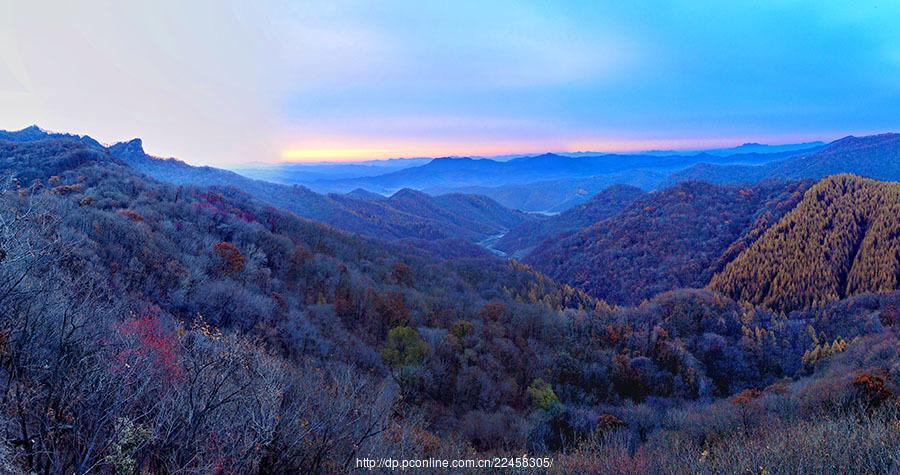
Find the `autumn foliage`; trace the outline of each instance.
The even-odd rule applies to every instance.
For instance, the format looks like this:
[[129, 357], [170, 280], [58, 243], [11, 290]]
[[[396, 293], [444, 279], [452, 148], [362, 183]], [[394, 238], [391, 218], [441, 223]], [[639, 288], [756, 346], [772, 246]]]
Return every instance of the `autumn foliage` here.
[[[137, 174], [100, 148], [65, 139], [18, 145], [0, 140], [0, 170], [20, 180], [0, 187], [0, 377], [0, 473], [346, 473], [358, 457], [418, 458], [425, 455], [449, 459], [525, 453], [556, 458], [560, 473], [845, 473], [892, 473], [897, 450], [896, 421], [899, 292], [884, 287], [801, 305], [787, 313], [705, 287], [707, 277], [736, 256], [750, 251], [794, 204], [803, 182], [717, 189], [703, 185], [681, 186], [648, 195], [606, 224], [557, 240], [561, 269], [569, 265], [605, 291], [636, 304], [616, 307], [515, 261], [457, 251], [453, 243], [386, 242], [349, 234], [271, 208], [233, 189], [165, 185]], [[855, 268], [888, 269], [889, 255], [874, 252], [894, 237], [875, 226], [884, 216], [868, 215], [864, 205], [858, 215], [867, 226], [846, 282], [853, 289]], [[51, 191], [53, 183], [82, 185], [65, 194]], [[845, 204], [844, 191], [823, 194]], [[847, 179], [846, 195], [876, 197], [857, 193]]]
[[178, 378], [181, 373], [178, 363], [177, 348], [178, 342], [174, 332], [164, 329], [161, 324], [159, 317], [159, 309], [152, 307], [141, 314], [123, 321], [115, 326], [120, 336], [124, 339], [126, 347], [119, 352], [117, 359], [117, 364], [120, 370], [126, 367], [137, 365], [146, 365], [148, 370], [162, 372], [168, 380]]
[[836, 175], [823, 180], [807, 191], [802, 201], [780, 221], [711, 280], [710, 287], [734, 298], [784, 311], [799, 309], [865, 292], [887, 292], [900, 288], [900, 212], [900, 184], [873, 181], [850, 175]]
[[217, 269], [222, 273], [228, 275], [240, 273], [244, 269], [245, 259], [238, 249], [233, 244], [226, 242], [218, 242], [213, 247], [213, 251], [218, 260]]

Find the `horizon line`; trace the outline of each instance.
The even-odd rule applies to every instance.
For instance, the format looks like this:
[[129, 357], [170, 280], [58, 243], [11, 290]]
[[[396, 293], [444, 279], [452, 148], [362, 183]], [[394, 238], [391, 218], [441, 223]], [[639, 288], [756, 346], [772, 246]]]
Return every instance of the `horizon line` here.
[[[810, 139], [795, 141], [776, 142], [744, 141], [723, 142], [719, 145], [703, 146], [699, 143], [716, 141], [718, 139], [702, 140], [695, 146], [656, 148], [632, 148], [601, 150], [588, 148], [567, 150], [553, 149], [541, 149], [519, 152], [481, 154], [477, 153], [433, 154], [400, 154], [381, 157], [322, 160], [301, 160], [284, 159], [272, 161], [255, 161], [242, 163], [239, 167], [246, 166], [315, 165], [346, 165], [403, 160], [466, 159], [486, 159], [491, 160], [546, 155], [606, 155], [627, 154], [631, 155], [671, 153], [700, 154], [713, 151], [752, 146], [779, 147], [797, 145], [828, 144], [852, 134], [833, 139]], [[335, 155], [340, 152], [351, 152], [355, 154], [367, 151], [364, 149], [323, 149], [318, 150], [289, 150], [281, 156], [311, 156], [316, 152], [325, 152], [324, 155]], [[652, 139], [645, 142], [658, 142]]]
[[[591, 155], [673, 153], [697, 154], [717, 150], [736, 148], [747, 145], [756, 145], [773, 147], [819, 143], [826, 144], [851, 136], [864, 136], [891, 133], [883, 131], [826, 132], [818, 136], [804, 134], [776, 136], [765, 138], [760, 136], [675, 139], [639, 139], [605, 140], [601, 139], [574, 141], [571, 147], [551, 147], [517, 151], [493, 151], [486, 153], [465, 153], [417, 152], [391, 154], [390, 147], [379, 147], [354, 149], [350, 148], [322, 148], [308, 149], [298, 148], [284, 150], [278, 158], [230, 163], [216, 163], [178, 155], [146, 152], [151, 156], [158, 158], [175, 158], [189, 164], [220, 167], [227, 169], [243, 169], [257, 166], [270, 167], [285, 165], [338, 165], [371, 164], [399, 160], [429, 160], [444, 158], [497, 159], [536, 156], [546, 154], [571, 155]], [[88, 133], [69, 132], [40, 126], [34, 123], [16, 130], [2, 130], [10, 133], [21, 132], [33, 127], [45, 133], [89, 137], [105, 147], [138, 139], [146, 146], [140, 137], [113, 140], [99, 139]], [[315, 159], [316, 155], [333, 155], [333, 159]], [[338, 158], [342, 152], [352, 156], [346, 159]], [[380, 152], [369, 155], [363, 152]], [[304, 157], [293, 161], [293, 157]], [[837, 138], [824, 138], [829, 135]], [[436, 149], [449, 148], [437, 146]], [[607, 148], [602, 145], [612, 145]]]

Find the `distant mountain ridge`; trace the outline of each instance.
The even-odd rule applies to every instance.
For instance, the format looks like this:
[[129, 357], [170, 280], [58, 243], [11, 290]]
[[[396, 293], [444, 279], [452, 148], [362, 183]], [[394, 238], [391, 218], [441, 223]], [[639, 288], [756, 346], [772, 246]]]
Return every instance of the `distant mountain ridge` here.
[[102, 147], [100, 143], [89, 136], [50, 132], [43, 129], [36, 125], [32, 125], [17, 131], [10, 131], [0, 130], [0, 140], [15, 142], [22, 142], [42, 140], [50, 138], [57, 139], [65, 139], [83, 143], [88, 145]]
[[647, 191], [657, 189], [667, 176], [665, 172], [643, 169], [637, 169], [585, 178], [559, 179], [498, 186], [476, 186], [456, 188], [450, 187], [445, 188], [439, 187], [422, 190], [432, 195], [456, 192], [477, 194], [487, 196], [510, 208], [539, 213], [559, 213], [587, 202], [595, 195], [612, 186], [619, 185], [632, 186]]
[[819, 179], [829, 175], [841, 173], [850, 173], [879, 180], [900, 181], [900, 134], [890, 133], [863, 137], [849, 136], [831, 143], [820, 150], [760, 165], [720, 165], [708, 163], [699, 164], [673, 174], [666, 180], [666, 184], [672, 184], [686, 180], [698, 180], [721, 184], [732, 183], [748, 183], [773, 178], [800, 179], [805, 178]]
[[314, 181], [335, 178], [343, 179], [375, 176], [410, 167], [422, 165], [432, 160], [427, 158], [405, 158], [403, 159], [392, 159], [347, 163], [317, 163], [313, 164], [299, 163], [293, 163], [246, 165], [231, 168], [231, 170], [248, 177], [283, 184], [302, 184]]
[[639, 171], [663, 172], [670, 173], [700, 163], [730, 164], [739, 163], [764, 163], [816, 149], [793, 150], [771, 153], [748, 153], [724, 156], [701, 153], [690, 155], [605, 154], [576, 156], [549, 154], [520, 157], [501, 162], [489, 159], [457, 158], [437, 158], [426, 164], [372, 177], [349, 179], [324, 180], [308, 183], [311, 188], [322, 191], [345, 192], [355, 188], [362, 188], [381, 193], [391, 193], [401, 188], [459, 190], [469, 187], [497, 187], [509, 185], [522, 185], [535, 182], [566, 179], [580, 179]]

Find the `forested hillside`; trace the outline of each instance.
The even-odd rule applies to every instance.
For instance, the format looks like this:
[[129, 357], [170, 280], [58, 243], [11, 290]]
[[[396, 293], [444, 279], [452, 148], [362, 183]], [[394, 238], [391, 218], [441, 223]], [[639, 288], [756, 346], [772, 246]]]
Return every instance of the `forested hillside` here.
[[[329, 224], [337, 228], [365, 235], [389, 239], [418, 239], [430, 241], [446, 239], [462, 239], [477, 242], [515, 225], [535, 219], [519, 211], [508, 209], [487, 198], [468, 195], [460, 195], [444, 198], [421, 195], [413, 202], [399, 199], [381, 201], [351, 199], [345, 195], [320, 195], [301, 185], [287, 186], [249, 179], [228, 171], [206, 167], [193, 167], [177, 160], [163, 160], [145, 155], [139, 140], [110, 146], [110, 152], [138, 170], [162, 181], [182, 185], [233, 187], [280, 208], [292, 211], [300, 216]], [[483, 213], [465, 213], [479, 208]]]
[[0, 0], [0, 130], [0, 178], [0, 475], [900, 475], [900, 1], [527, 0], [523, 1], [54, 1]]
[[560, 213], [587, 202], [595, 195], [612, 186], [618, 185], [633, 186], [646, 191], [656, 189], [667, 176], [666, 172], [642, 169], [585, 178], [544, 180], [527, 183], [496, 186], [438, 187], [427, 188], [422, 190], [432, 195], [454, 192], [477, 194], [489, 197], [507, 207], [531, 212], [550, 213]]
[[822, 180], [806, 192], [804, 198], [795, 208], [712, 279], [710, 287], [738, 299], [784, 311], [789, 311], [866, 292], [886, 292], [900, 288], [900, 184], [863, 179], [852, 175], [836, 175]]
[[501, 238], [493, 247], [519, 259], [527, 254], [536, 246], [546, 239], [552, 236], [575, 231], [611, 217], [617, 214], [645, 193], [638, 188], [622, 185], [614, 185], [595, 195], [587, 202], [569, 209], [564, 212], [540, 221], [526, 223], [512, 229]]
[[[469, 358], [493, 362], [454, 376], [418, 369], [446, 344], [443, 339], [451, 327], [476, 332], [506, 314], [536, 336], [566, 308], [590, 312], [605, 306], [582, 293], [556, 284], [523, 267], [490, 258], [445, 261], [415, 247], [367, 240], [277, 210], [241, 193], [160, 184], [138, 174], [102, 149], [67, 140], [48, 140], [0, 146], [0, 171], [4, 176], [2, 218], [2, 322], [7, 356], [27, 359], [8, 369], [5, 391], [32, 391], [27, 402], [19, 399], [16, 419], [8, 422], [20, 439], [63, 422], [55, 417], [91, 420], [91, 425], [43, 435], [21, 451], [30, 469], [70, 471], [99, 459], [85, 455], [93, 435], [108, 443], [129, 423], [153, 433], [152, 459], [143, 459], [142, 466], [168, 472], [185, 467], [232, 467], [226, 471], [243, 471], [246, 465], [323, 469], [340, 461], [357, 444], [384, 431], [394, 393], [381, 393], [391, 373], [402, 382], [407, 376], [391, 372], [392, 364], [415, 381], [438, 380], [466, 391], [477, 381], [527, 381], [542, 363], [527, 361], [526, 355], [548, 353], [547, 339], [505, 332], [489, 336], [473, 333]], [[447, 410], [495, 409], [524, 398], [524, 384], [512, 384], [470, 401], [449, 394]], [[365, 408], [356, 418], [331, 420], [342, 407], [318, 408], [313, 415], [298, 406], [322, 399], [323, 385], [336, 385], [337, 400], [316, 402]], [[77, 385], [68, 385], [58, 400], [55, 386], [38, 382], [57, 374], [85, 379]], [[107, 387], [88, 376], [98, 372], [118, 377], [117, 361], [134, 365]], [[342, 443], [302, 439], [326, 423]], [[199, 431], [230, 437], [214, 445], [187, 437]], [[239, 410], [247, 399], [262, 399], [264, 415]], [[241, 417], [264, 417], [268, 426], [261, 434]], [[325, 368], [318, 381], [301, 371], [309, 365]], [[411, 343], [429, 349], [418, 357], [405, 356]], [[245, 451], [256, 443], [267, 446], [247, 461]], [[95, 398], [119, 396], [126, 398], [112, 406]], [[67, 444], [71, 451], [47, 453], [50, 445]], [[314, 417], [313, 426], [301, 430], [297, 419]], [[128, 379], [134, 370], [144, 383], [136, 388]], [[190, 397], [203, 399], [198, 408], [185, 405]], [[197, 419], [183, 411], [201, 410], [206, 416]], [[391, 359], [391, 347], [400, 350], [400, 360]], [[45, 346], [54, 338], [62, 338], [60, 346]], [[79, 354], [89, 354], [89, 364], [79, 362]], [[250, 363], [245, 372], [234, 367]]]
[[[343, 199], [339, 196], [320, 195], [301, 185], [284, 185], [250, 179], [229, 171], [210, 167], [195, 167], [175, 159], [161, 159], [145, 154], [140, 138], [110, 146], [109, 153], [140, 172], [164, 182], [180, 185], [216, 187], [227, 193], [229, 187], [239, 190], [278, 208], [293, 212], [299, 216], [328, 224], [343, 230], [384, 239], [403, 239], [433, 241], [455, 239], [477, 242], [509, 228], [535, 218], [518, 211], [508, 209], [484, 197], [458, 196], [433, 201], [428, 195], [420, 198], [431, 203], [421, 203], [415, 208], [392, 206], [388, 203], [374, 205], [355, 200]], [[79, 142], [88, 147], [104, 149], [102, 145], [89, 137], [47, 133], [35, 126], [16, 132], [3, 132], [0, 139], [12, 142], [28, 142], [53, 138]], [[489, 210], [489, 212], [464, 216], [455, 210], [458, 205], [465, 205], [467, 212], [474, 209]]]
[[723, 187], [700, 182], [686, 182], [639, 198], [617, 216], [595, 224], [574, 234], [548, 239], [526, 257], [524, 261], [550, 276], [584, 290], [595, 297], [619, 304], [634, 304], [667, 290], [703, 287], [723, 264], [719, 258], [737, 241], [744, 241], [758, 235], [758, 229], [767, 223], [771, 224], [796, 204], [810, 183], [800, 182], [770, 182], [754, 186], [738, 187]]
[[[0, 468], [5, 473], [333, 473], [353, 470], [356, 457], [475, 458], [525, 453], [551, 457], [560, 473], [636, 473], [757, 471], [761, 465], [809, 473], [823, 464], [889, 474], [896, 451], [897, 383], [895, 376], [900, 293], [864, 294], [786, 315], [738, 301], [709, 289], [675, 290], [656, 295], [635, 307], [614, 307], [516, 262], [487, 256], [459, 256], [444, 249], [352, 235], [277, 209], [235, 189], [170, 185], [144, 176], [101, 147], [69, 138], [0, 145], [0, 385], [6, 397], [0, 399]], [[617, 220], [627, 226], [617, 252], [634, 254], [633, 283], [648, 267], [638, 256], [654, 251], [685, 259], [677, 266], [661, 258], [660, 269], [676, 276], [696, 258], [708, 269], [768, 225], [793, 207], [809, 184], [781, 182], [741, 188], [691, 183], [639, 198], [621, 214], [588, 229]], [[717, 252], [706, 242], [725, 232], [744, 241], [716, 242]], [[842, 452], [832, 441], [851, 439], [856, 450]], [[661, 236], [679, 237], [668, 246]]]

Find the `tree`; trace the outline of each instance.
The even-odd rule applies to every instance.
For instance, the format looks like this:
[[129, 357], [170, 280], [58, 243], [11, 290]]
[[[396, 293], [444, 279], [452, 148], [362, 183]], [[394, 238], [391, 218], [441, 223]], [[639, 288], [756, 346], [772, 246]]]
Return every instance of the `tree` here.
[[407, 327], [397, 327], [390, 330], [385, 345], [381, 351], [382, 358], [391, 368], [398, 369], [405, 367], [422, 365], [431, 352], [431, 348], [414, 329]]
[[396, 261], [392, 266], [391, 275], [392, 279], [396, 284], [408, 286], [412, 286], [412, 271], [408, 265], [400, 261]]
[[749, 435], [751, 423], [752, 402], [762, 394], [758, 389], [748, 388], [737, 394], [732, 400], [732, 405], [738, 409], [745, 434]]
[[560, 402], [551, 385], [540, 378], [536, 378], [529, 386], [526, 391], [534, 407], [547, 412], [554, 410], [560, 403]]
[[218, 260], [216, 270], [220, 273], [226, 275], [230, 275], [239, 273], [243, 271], [245, 263], [245, 258], [235, 246], [228, 242], [218, 242], [213, 247], [213, 251]]
[[380, 316], [381, 329], [379, 333], [383, 336], [390, 328], [403, 327], [409, 324], [410, 314], [410, 310], [406, 307], [404, 297], [402, 293], [395, 291], [388, 291], [383, 294], [377, 296], [375, 302], [375, 309]]

